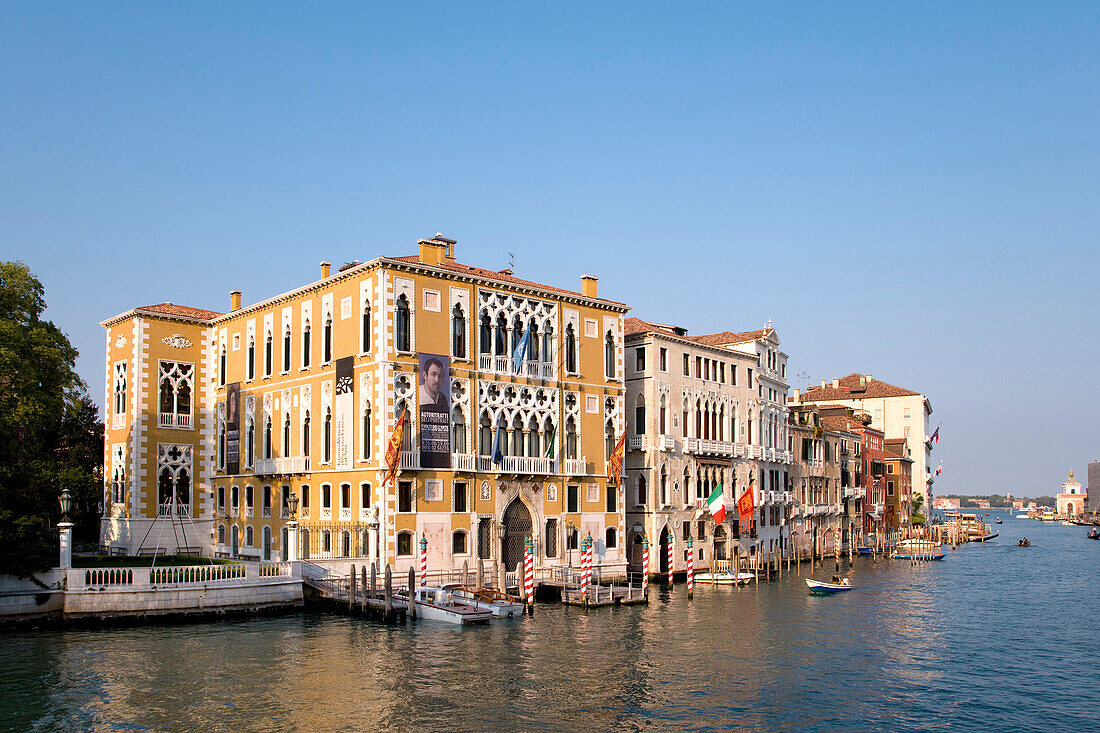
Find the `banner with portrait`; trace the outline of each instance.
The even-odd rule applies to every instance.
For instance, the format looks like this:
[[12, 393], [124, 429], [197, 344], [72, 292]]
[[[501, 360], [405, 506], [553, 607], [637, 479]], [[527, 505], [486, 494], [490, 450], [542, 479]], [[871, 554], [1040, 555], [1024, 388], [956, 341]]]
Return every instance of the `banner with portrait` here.
[[420, 436], [420, 465], [424, 468], [451, 468], [449, 376], [449, 356], [419, 353], [419, 377], [418, 392]]

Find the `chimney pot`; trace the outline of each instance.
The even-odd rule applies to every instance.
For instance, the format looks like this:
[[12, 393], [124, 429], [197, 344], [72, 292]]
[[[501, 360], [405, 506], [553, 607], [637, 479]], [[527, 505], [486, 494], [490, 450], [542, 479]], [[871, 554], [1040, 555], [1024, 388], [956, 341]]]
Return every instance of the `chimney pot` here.
[[833, 378], [832, 381], [832, 388], [835, 389], [839, 389], [839, 379], [837, 378]]
[[320, 263], [322, 279], [325, 279], [329, 277], [331, 273], [331, 263], [327, 261], [323, 261]]
[[238, 289], [230, 291], [230, 312], [241, 309], [241, 301], [242, 291]]
[[820, 386], [821, 388], [825, 388], [826, 386], [826, 380], [822, 378]]
[[438, 232], [434, 237], [418, 240], [418, 259], [423, 264], [435, 266], [441, 264], [446, 259], [453, 259], [453, 249], [454, 241], [445, 237]]
[[597, 294], [598, 277], [586, 274], [581, 276], [582, 288], [582, 294], [587, 297], [594, 298], [598, 297]]

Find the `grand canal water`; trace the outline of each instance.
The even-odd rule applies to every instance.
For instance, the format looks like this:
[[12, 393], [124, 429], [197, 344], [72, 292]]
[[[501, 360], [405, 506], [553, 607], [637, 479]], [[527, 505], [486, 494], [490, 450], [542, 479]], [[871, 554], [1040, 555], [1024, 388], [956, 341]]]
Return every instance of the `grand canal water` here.
[[[811, 597], [797, 577], [745, 589], [698, 588], [692, 603], [680, 585], [671, 596], [661, 590], [648, 606], [585, 612], [541, 605], [535, 617], [466, 630], [430, 623], [400, 629], [337, 616], [305, 614], [205, 624], [7, 634], [0, 642], [0, 730], [179, 731], [366, 730], [615, 730], [878, 731], [1097, 730], [1097, 681], [1100, 677], [1100, 542], [1088, 541], [1085, 528], [1006, 519], [1000, 538], [984, 546], [962, 547], [941, 562], [912, 567], [906, 562], [856, 561], [855, 590], [841, 597]], [[1028, 549], [1015, 548], [1015, 540], [1026, 533], [1035, 543]]]

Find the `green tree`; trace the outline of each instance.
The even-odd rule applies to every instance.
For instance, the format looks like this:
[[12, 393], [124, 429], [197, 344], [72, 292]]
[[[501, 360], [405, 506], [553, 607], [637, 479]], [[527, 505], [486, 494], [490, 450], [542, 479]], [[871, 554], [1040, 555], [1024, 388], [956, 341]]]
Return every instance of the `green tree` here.
[[921, 525], [925, 524], [926, 518], [922, 511], [925, 497], [921, 494], [913, 494], [911, 502], [911, 512], [910, 517], [912, 525]]
[[24, 575], [56, 564], [57, 534], [54, 526], [60, 514], [57, 498], [63, 486], [68, 486], [78, 501], [77, 519], [84, 533], [98, 508], [103, 441], [97, 410], [75, 370], [76, 349], [52, 322], [41, 320], [46, 306], [43, 286], [24, 263], [0, 261], [0, 572]]

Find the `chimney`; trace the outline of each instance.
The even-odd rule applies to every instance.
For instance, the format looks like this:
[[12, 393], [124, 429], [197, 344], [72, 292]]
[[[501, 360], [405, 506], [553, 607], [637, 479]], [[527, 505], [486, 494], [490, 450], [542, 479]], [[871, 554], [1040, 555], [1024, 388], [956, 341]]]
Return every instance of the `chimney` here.
[[873, 381], [872, 374], [869, 373], [865, 375], [866, 377], [866, 381], [868, 384], [872, 382]]
[[839, 389], [839, 379], [837, 378], [833, 378], [832, 381], [832, 388], [835, 389]]
[[455, 240], [448, 238], [437, 232], [434, 237], [418, 240], [418, 256], [420, 263], [428, 265], [437, 265], [442, 264], [444, 259], [454, 261], [454, 248]]
[[587, 297], [593, 298], [597, 298], [597, 289], [598, 277], [586, 274], [581, 276], [582, 290], [582, 294]]
[[331, 263], [327, 261], [323, 261], [320, 263], [322, 279], [325, 279], [329, 277], [331, 272]]
[[241, 300], [242, 290], [232, 290], [230, 293], [230, 311], [235, 311], [241, 309]]
[[822, 379], [820, 385], [821, 388], [825, 388], [826, 386], [826, 380], [824, 379]]
[[796, 388], [792, 390], [792, 401], [797, 404], [800, 400], [800, 390]]

